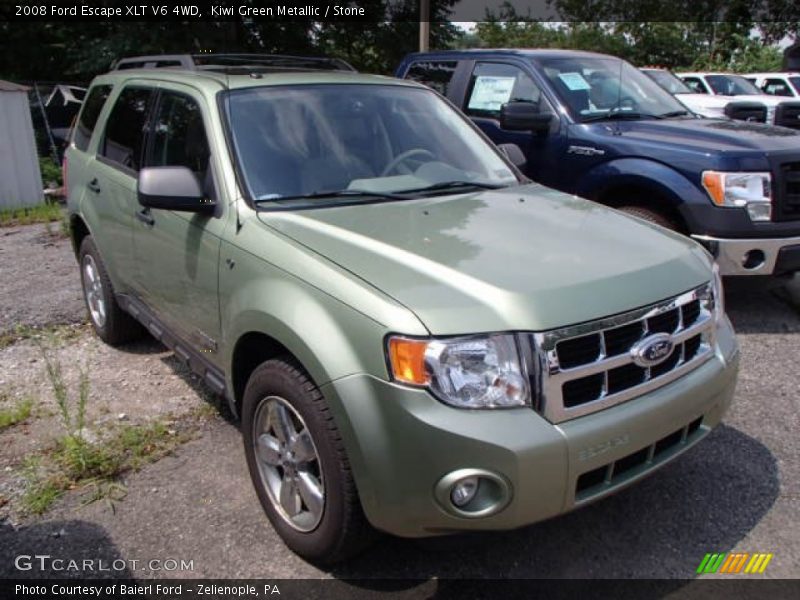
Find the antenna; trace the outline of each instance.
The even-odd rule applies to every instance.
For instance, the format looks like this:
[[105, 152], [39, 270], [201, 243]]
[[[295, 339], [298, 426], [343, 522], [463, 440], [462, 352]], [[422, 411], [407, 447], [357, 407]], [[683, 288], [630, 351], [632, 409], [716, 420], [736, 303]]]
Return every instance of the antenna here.
[[[622, 59], [618, 59], [619, 61], [618, 86], [618, 93], [617, 102], [615, 103], [615, 107], [617, 111], [621, 111], [621, 104], [622, 82], [622, 74], [624, 63]], [[619, 134], [620, 130], [620, 124], [617, 120], [615, 128]]]

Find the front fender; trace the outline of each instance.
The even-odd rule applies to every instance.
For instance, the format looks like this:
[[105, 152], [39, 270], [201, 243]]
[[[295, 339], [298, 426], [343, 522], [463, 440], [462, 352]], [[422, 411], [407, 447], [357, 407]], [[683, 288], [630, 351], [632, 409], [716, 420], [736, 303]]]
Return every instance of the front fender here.
[[662, 163], [652, 160], [637, 158], [620, 158], [595, 166], [583, 175], [576, 191], [576, 195], [595, 200], [601, 198], [615, 189], [638, 188], [649, 192], [667, 202], [673, 208], [679, 211], [688, 221], [691, 215], [686, 205], [691, 204], [711, 205], [707, 195], [682, 173]]
[[389, 328], [319, 289], [265, 261], [239, 250], [239, 256], [232, 256], [236, 269], [223, 269], [220, 273], [220, 308], [223, 327], [222, 360], [225, 368], [228, 391], [232, 393], [233, 355], [237, 340], [247, 333], [255, 332], [267, 335], [285, 347], [301, 363], [318, 386], [345, 376], [360, 373], [367, 373], [384, 378], [388, 377], [383, 350], [383, 340]]

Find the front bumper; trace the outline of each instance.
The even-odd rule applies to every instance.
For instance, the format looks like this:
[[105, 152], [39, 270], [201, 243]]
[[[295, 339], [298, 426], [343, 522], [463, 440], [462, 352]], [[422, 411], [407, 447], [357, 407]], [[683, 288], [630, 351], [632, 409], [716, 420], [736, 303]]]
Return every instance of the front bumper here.
[[752, 239], [724, 239], [700, 235], [691, 236], [706, 246], [713, 255], [719, 265], [721, 274], [725, 276], [770, 275], [778, 275], [790, 273], [800, 270], [800, 237]]
[[[322, 388], [344, 439], [365, 514], [374, 527], [399, 536], [420, 537], [458, 531], [511, 529], [546, 519], [605, 496], [641, 478], [689, 448], [718, 424], [733, 398], [738, 366], [738, 349], [728, 319], [718, 330], [716, 355], [688, 375], [640, 397], [596, 413], [554, 425], [529, 408], [486, 411], [459, 410], [440, 403], [424, 391], [406, 388], [366, 375], [353, 375], [327, 384]], [[507, 484], [508, 497], [497, 512], [468, 517], [448, 506], [436, 484], [446, 476], [461, 469], [494, 474]], [[644, 461], [625, 471], [624, 476], [594, 482], [592, 473], [609, 473], [608, 466], [656, 446], [658, 442], [669, 438], [676, 442], [657, 455], [650, 449]]]

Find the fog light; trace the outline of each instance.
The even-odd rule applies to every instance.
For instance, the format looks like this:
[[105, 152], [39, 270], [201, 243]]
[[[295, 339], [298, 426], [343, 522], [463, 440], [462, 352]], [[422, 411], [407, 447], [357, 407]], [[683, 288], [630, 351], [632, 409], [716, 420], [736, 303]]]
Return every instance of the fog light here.
[[479, 484], [479, 479], [476, 477], [467, 477], [456, 482], [451, 489], [450, 497], [453, 504], [460, 508], [466, 506], [475, 496], [478, 490]]
[[766, 261], [765, 253], [759, 249], [754, 249], [745, 253], [742, 260], [742, 265], [745, 269], [752, 270], [762, 267]]
[[746, 208], [750, 218], [753, 221], [771, 221], [771, 203], [767, 202], [759, 202], [757, 203], [748, 203]]

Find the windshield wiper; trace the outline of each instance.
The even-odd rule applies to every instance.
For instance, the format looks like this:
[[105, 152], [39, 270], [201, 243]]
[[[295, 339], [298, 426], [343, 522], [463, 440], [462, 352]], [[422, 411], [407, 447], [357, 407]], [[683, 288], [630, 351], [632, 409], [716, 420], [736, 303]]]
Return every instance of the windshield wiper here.
[[689, 116], [689, 112], [686, 110], [676, 110], [658, 115], [659, 118], [668, 118], [680, 116]]
[[498, 184], [478, 181], [458, 180], [441, 182], [418, 188], [401, 190], [397, 193], [405, 194], [455, 189], [453, 188], [472, 187], [482, 189], [500, 189], [508, 186], [502, 184]]
[[606, 120], [627, 119], [638, 119], [649, 118], [658, 119], [665, 118], [661, 115], [657, 115], [630, 111], [612, 111], [603, 114], [587, 116], [580, 121], [584, 123]]
[[279, 196], [266, 198], [256, 199], [256, 203], [265, 202], [277, 202], [289, 200], [310, 200], [334, 198], [378, 198], [390, 200], [404, 200], [408, 198], [402, 195], [385, 192], [376, 192], [363, 190], [349, 189], [335, 191], [317, 192], [306, 194], [287, 196]]

